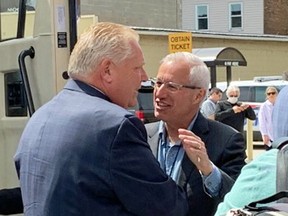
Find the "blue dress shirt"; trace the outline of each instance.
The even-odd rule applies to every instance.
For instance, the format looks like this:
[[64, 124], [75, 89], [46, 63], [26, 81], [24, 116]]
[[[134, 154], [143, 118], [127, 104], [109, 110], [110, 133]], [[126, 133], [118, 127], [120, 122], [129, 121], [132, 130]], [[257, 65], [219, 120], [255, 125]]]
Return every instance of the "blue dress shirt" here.
[[[159, 162], [161, 167], [174, 181], [178, 183], [180, 174], [180, 169], [183, 157], [185, 152], [180, 141], [176, 143], [171, 143], [168, 138], [166, 133], [165, 124], [163, 121], [160, 121], [159, 127], [159, 131], [158, 131], [160, 139], [159, 138], [158, 153], [157, 158]], [[207, 194], [212, 197], [217, 196], [219, 192], [222, 179], [221, 178], [221, 174], [218, 168], [211, 162], [213, 167], [212, 172], [207, 176], [205, 176], [200, 173], [202, 177], [205, 186], [204, 189]], [[197, 114], [192, 121], [187, 129], [192, 130], [195, 120], [198, 114]]]

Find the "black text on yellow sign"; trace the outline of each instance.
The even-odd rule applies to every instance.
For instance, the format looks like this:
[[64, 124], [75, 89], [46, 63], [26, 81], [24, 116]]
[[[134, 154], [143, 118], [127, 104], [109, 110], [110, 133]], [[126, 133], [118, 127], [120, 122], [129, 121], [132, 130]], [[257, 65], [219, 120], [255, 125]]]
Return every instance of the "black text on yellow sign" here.
[[169, 53], [180, 52], [184, 51], [188, 52], [192, 52], [192, 33], [190, 32], [182, 32], [180, 33], [173, 33], [168, 35], [169, 43]]

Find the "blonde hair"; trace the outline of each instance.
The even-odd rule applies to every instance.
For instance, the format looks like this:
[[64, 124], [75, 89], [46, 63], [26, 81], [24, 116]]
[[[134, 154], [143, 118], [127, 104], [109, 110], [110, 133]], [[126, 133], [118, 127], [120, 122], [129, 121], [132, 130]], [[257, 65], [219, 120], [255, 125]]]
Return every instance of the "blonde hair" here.
[[265, 91], [265, 95], [267, 96], [268, 91], [271, 90], [275, 92], [276, 94], [277, 95], [278, 95], [278, 91], [276, 87], [272, 86], [268, 86]]
[[278, 92], [278, 91], [276, 87], [272, 86], [268, 86], [266, 89], [265, 94], [267, 94], [269, 90], [274, 90], [277, 94]]
[[71, 78], [74, 75], [86, 75], [93, 72], [98, 65], [106, 58], [116, 63], [120, 63], [127, 58], [132, 54], [130, 42], [133, 41], [139, 42], [139, 36], [136, 31], [126, 26], [114, 23], [105, 22], [101, 22], [91, 26], [87, 31], [86, 31], [81, 35], [72, 52], [70, 58], [68, 68], [68, 73]]

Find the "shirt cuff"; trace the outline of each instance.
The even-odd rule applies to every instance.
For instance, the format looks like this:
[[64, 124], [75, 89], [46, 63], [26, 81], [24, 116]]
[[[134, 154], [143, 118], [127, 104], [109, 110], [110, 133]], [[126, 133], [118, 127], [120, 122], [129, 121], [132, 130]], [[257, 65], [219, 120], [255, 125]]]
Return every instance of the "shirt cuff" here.
[[211, 162], [213, 167], [212, 171], [208, 176], [204, 176], [200, 171], [200, 173], [202, 177], [204, 185], [204, 191], [209, 195], [212, 197], [214, 197], [218, 196], [219, 192], [221, 188], [221, 184], [222, 180], [221, 173], [217, 167]]

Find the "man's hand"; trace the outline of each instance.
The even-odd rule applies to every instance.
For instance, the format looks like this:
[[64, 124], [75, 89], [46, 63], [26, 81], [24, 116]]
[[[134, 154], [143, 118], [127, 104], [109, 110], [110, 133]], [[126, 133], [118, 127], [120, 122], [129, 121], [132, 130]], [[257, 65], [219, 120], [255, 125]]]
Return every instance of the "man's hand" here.
[[236, 113], [237, 113], [245, 111], [249, 106], [248, 104], [241, 104], [240, 106], [236, 105], [232, 107], [232, 108], [235, 114]]
[[213, 167], [207, 154], [205, 144], [201, 139], [201, 138], [197, 136], [192, 132], [188, 130], [184, 129], [178, 129], [179, 137], [181, 139], [183, 147], [190, 160], [194, 163], [197, 168], [197, 169], [201, 171], [203, 175], [208, 176], [212, 171]]

